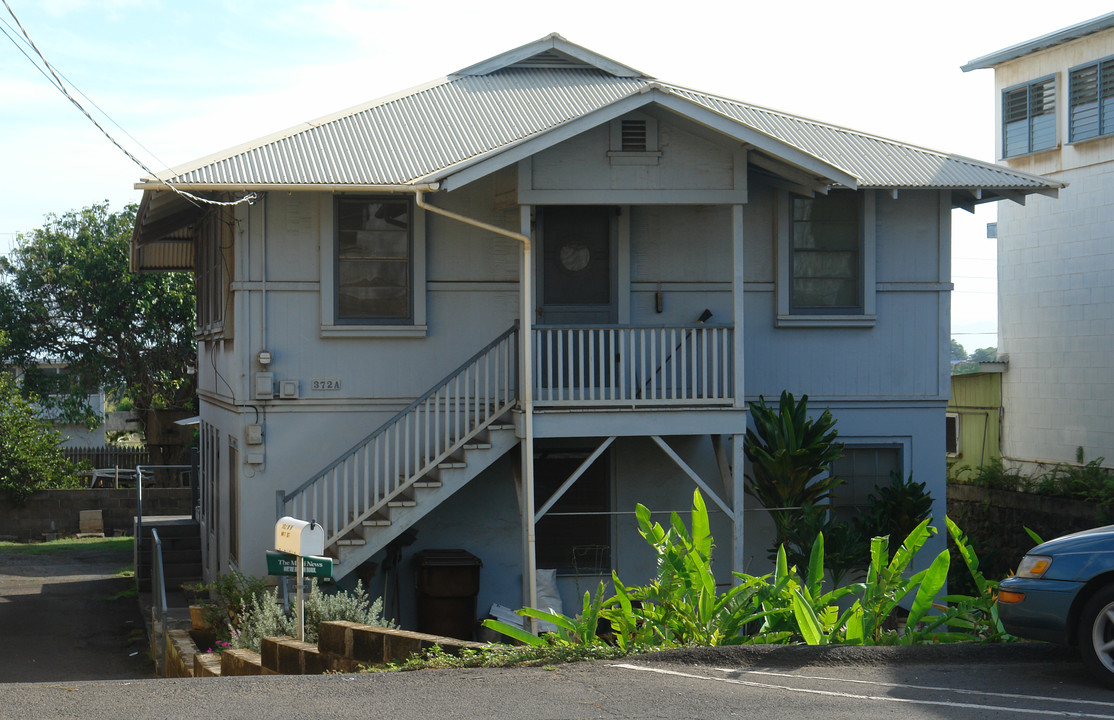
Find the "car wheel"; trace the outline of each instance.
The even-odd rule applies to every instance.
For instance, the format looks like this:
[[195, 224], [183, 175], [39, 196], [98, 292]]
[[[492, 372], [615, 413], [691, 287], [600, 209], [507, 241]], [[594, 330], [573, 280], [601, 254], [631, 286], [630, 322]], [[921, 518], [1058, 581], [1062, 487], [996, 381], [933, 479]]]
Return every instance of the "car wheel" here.
[[1104, 684], [1114, 686], [1114, 586], [1106, 586], [1098, 591], [1085, 605], [1081, 615], [1077, 632], [1079, 650], [1092, 673]]

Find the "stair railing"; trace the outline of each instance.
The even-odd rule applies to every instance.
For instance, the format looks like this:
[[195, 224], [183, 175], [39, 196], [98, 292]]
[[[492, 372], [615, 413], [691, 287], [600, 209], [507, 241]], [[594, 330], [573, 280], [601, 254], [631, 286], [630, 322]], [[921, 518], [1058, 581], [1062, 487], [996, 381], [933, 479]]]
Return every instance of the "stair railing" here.
[[329, 547], [399, 496], [513, 407], [516, 402], [518, 327], [516, 323], [405, 408], [291, 493], [278, 493], [277, 508], [279, 516], [287, 515], [318, 522], [325, 527], [325, 546]]

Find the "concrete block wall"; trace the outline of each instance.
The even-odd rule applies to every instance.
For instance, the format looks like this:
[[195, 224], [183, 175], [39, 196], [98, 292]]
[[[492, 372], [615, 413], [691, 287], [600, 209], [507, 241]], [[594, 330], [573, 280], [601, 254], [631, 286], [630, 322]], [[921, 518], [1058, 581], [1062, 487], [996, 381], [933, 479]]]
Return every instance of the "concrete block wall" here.
[[1086, 461], [1102, 457], [1114, 462], [1114, 302], [1114, 162], [1087, 165], [1054, 175], [1070, 184], [1059, 192], [1059, 198], [1031, 197], [1024, 206], [1001, 202], [998, 222], [999, 352], [1009, 355], [1008, 371], [1003, 375], [1003, 455], [1013, 460], [1075, 463], [1076, 447], [1083, 447]]
[[[44, 533], [56, 532], [63, 535], [77, 534], [80, 530], [80, 512], [101, 509], [105, 535], [109, 537], [118, 531], [131, 535], [136, 508], [136, 489], [99, 489], [43, 490], [33, 493], [24, 504], [18, 506], [0, 499], [0, 534], [13, 536], [19, 540], [41, 539]], [[143, 512], [145, 516], [170, 515], [192, 515], [191, 489], [187, 488], [153, 488], [143, 490]]]

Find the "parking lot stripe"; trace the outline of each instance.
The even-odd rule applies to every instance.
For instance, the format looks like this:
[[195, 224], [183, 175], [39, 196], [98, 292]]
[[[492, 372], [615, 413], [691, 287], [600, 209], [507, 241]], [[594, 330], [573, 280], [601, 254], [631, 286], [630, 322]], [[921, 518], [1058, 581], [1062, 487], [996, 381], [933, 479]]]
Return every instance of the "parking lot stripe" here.
[[798, 688], [790, 686], [728, 678], [692, 674], [683, 672], [629, 664], [614, 664], [618, 668], [702, 680], [822, 696], [871, 701], [979, 710], [994, 711], [1011, 714], [1042, 715], [1078, 718], [1091, 718], [1111, 720], [1114, 715], [1097, 714], [1056, 710], [1046, 710], [984, 704], [902, 698], [841, 692], [808, 688]]
[[842, 678], [804, 675], [769, 671], [745, 670], [722, 668], [716, 668], [719, 672], [815, 680], [873, 685], [884, 687], [909, 689], [914, 690], [949, 692], [958, 694], [979, 695], [1021, 700], [1032, 700], [1050, 702], [1069, 702], [1075, 704], [1093, 705], [1114, 708], [1114, 702], [1035, 695], [986, 691], [933, 686], [926, 686]]

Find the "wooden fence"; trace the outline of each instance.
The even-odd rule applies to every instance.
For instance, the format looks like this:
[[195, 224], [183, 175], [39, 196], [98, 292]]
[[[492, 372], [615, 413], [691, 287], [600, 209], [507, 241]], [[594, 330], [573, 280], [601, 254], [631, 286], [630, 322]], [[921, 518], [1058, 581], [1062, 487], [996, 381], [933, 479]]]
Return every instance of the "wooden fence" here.
[[150, 452], [144, 448], [126, 448], [106, 446], [100, 447], [65, 447], [61, 449], [70, 461], [76, 463], [88, 461], [92, 468], [110, 468], [135, 469], [137, 465], [150, 464]]

